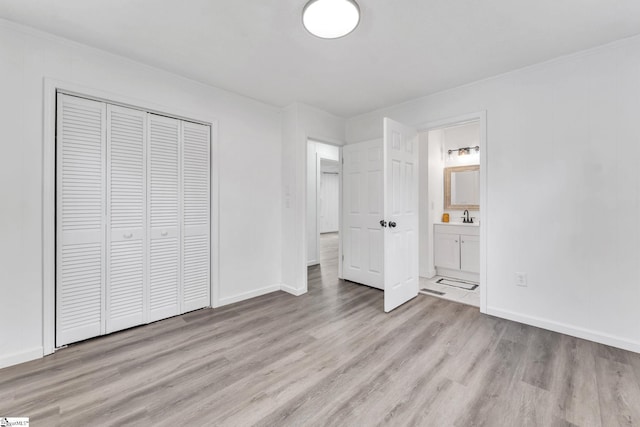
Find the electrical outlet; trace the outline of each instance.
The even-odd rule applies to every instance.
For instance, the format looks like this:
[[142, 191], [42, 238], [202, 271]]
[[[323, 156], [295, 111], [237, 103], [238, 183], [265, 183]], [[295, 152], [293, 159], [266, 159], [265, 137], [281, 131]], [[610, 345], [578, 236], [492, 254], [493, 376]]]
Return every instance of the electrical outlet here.
[[524, 287], [528, 287], [527, 278], [527, 274], [523, 272], [516, 272], [515, 275], [515, 282], [516, 286]]

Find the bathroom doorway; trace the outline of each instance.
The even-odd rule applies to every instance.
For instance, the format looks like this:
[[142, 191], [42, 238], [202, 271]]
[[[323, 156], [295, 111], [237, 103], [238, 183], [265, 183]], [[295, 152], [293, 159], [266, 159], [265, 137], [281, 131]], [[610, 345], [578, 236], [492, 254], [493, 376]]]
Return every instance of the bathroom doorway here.
[[483, 244], [482, 210], [486, 195], [486, 175], [482, 169], [484, 150], [486, 146], [484, 114], [476, 114], [428, 125], [422, 128], [419, 135], [420, 151], [420, 179], [419, 183], [420, 229], [419, 249], [420, 269], [420, 293], [482, 308], [486, 297], [484, 264], [486, 255]]

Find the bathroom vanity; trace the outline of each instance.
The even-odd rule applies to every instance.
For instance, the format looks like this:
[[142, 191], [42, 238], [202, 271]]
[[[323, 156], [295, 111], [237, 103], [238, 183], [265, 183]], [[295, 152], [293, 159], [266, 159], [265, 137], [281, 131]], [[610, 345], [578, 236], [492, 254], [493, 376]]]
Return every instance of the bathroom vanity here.
[[434, 239], [435, 265], [437, 275], [442, 276], [456, 278], [475, 282], [479, 282], [480, 264], [480, 238], [479, 227], [477, 223], [439, 223], [434, 225]]

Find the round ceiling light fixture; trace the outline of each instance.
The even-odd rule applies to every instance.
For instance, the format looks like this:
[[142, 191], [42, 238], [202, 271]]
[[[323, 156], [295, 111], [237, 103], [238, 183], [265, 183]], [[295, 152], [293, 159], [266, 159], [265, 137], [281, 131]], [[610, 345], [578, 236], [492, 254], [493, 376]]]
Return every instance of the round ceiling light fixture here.
[[360, 12], [358, 4], [353, 0], [310, 0], [303, 9], [303, 23], [305, 28], [312, 34], [318, 37], [326, 39], [333, 39], [345, 36], [352, 32], [358, 26], [360, 19]]

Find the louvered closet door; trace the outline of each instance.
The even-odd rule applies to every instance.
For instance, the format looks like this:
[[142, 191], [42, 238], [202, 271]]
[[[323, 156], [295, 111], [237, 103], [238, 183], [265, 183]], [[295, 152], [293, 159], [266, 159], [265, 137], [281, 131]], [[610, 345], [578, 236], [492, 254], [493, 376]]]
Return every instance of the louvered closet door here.
[[205, 307], [210, 305], [210, 160], [210, 127], [189, 122], [183, 122], [183, 158], [182, 163], [183, 177], [182, 181], [183, 191], [183, 225], [182, 261], [183, 299], [182, 311], [185, 312]]
[[180, 192], [180, 121], [152, 114], [148, 114], [149, 131], [149, 165], [148, 169], [149, 205], [149, 312], [148, 322], [150, 322], [180, 314], [180, 272], [179, 268], [180, 258], [180, 208], [179, 204]]
[[146, 240], [145, 236], [146, 212], [146, 112], [111, 105], [107, 105], [107, 207], [109, 229], [107, 233], [106, 328], [107, 333], [146, 323], [146, 275], [145, 266]]
[[57, 101], [57, 135], [56, 142], [57, 158], [56, 183], [57, 187], [56, 286], [56, 345], [60, 346], [99, 335], [104, 333], [105, 235], [105, 149], [106, 143], [105, 127], [106, 113], [105, 104], [80, 98], [59, 94]]

